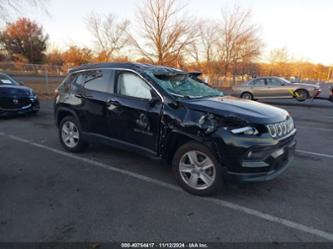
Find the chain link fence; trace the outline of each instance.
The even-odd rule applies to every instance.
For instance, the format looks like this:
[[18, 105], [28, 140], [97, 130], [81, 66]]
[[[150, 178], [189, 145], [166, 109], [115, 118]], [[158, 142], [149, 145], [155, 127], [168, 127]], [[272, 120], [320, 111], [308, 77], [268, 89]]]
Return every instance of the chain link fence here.
[[0, 73], [4, 73], [9, 75], [25, 85], [34, 89], [39, 96], [43, 98], [47, 98], [53, 96], [53, 93], [57, 86], [61, 83], [65, 76], [69, 68], [63, 66], [49, 65], [26, 64], [20, 63], [0, 63]]
[[[56, 88], [63, 80], [67, 73], [69, 68], [65, 66], [47, 65], [34, 64], [12, 63], [6, 63], [0, 62], [0, 73], [6, 73], [25, 85], [32, 88], [42, 99], [49, 99], [53, 97], [53, 93]], [[227, 77], [220, 75], [214, 75], [213, 77], [209, 77], [206, 75], [202, 75], [203, 78], [215, 87], [219, 88], [227, 93], [229, 93], [232, 86], [236, 84], [236, 85], [248, 80], [251, 76]]]

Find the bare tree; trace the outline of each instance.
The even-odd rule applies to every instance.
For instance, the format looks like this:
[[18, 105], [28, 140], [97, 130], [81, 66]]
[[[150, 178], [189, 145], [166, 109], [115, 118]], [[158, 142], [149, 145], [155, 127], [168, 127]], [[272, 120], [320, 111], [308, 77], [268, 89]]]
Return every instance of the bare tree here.
[[219, 42], [219, 52], [220, 60], [224, 67], [224, 71], [225, 77], [229, 71], [237, 65], [237, 63], [247, 63], [260, 55], [261, 49], [263, 45], [260, 38], [259, 38], [257, 26], [251, 23], [251, 10], [243, 10], [236, 6], [230, 13], [222, 12], [221, 34], [221, 38]]
[[213, 61], [216, 57], [217, 47], [219, 35], [217, 31], [219, 25], [215, 21], [205, 20], [199, 20], [196, 25], [196, 30], [197, 34], [195, 38], [188, 48], [188, 55], [198, 64], [203, 62], [208, 64]]
[[114, 58], [117, 53], [119, 55], [120, 51], [128, 45], [130, 41], [130, 37], [128, 31], [130, 23], [128, 20], [121, 21], [117, 21], [117, 18], [112, 14], [102, 17], [95, 13], [92, 13], [87, 19], [87, 25], [90, 32], [93, 36], [95, 40], [97, 47], [98, 52], [105, 55], [108, 59]]
[[218, 57], [218, 49], [219, 33], [217, 32], [218, 26], [216, 21], [208, 20], [199, 20], [196, 25], [196, 30], [197, 34], [196, 38], [190, 45], [187, 49], [187, 57], [195, 61], [196, 66], [200, 68], [204, 74], [208, 77], [208, 82], [214, 81], [214, 77], [217, 73], [217, 71], [216, 64]]
[[291, 58], [289, 53], [287, 49], [285, 48], [281, 48], [277, 49], [272, 49], [274, 50], [270, 51], [269, 58], [268, 58], [270, 63], [272, 64], [285, 63], [290, 62]]
[[13, 13], [20, 14], [25, 10], [31, 8], [31, 7], [36, 8], [42, 9], [45, 12], [47, 12], [46, 5], [47, 0], [14, 0], [16, 1], [8, 0], [0, 0], [0, 14], [2, 17], [0, 21], [0, 24], [2, 20], [2, 22], [6, 22], [8, 19]]
[[303, 71], [302, 66], [303, 68], [302, 63], [292, 63], [293, 61], [289, 52], [286, 48], [276, 48], [278, 49], [273, 49], [270, 53], [268, 57], [268, 61], [270, 62], [270, 69], [269, 74], [272, 75], [281, 75], [287, 77], [287, 76], [291, 76], [292, 72], [292, 68], [297, 68], [298, 74], [302, 74], [301, 72]]
[[183, 57], [183, 54], [186, 48], [193, 41], [195, 32], [194, 31], [190, 21], [184, 17], [183, 13], [185, 6], [179, 6], [176, 0], [142, 0], [142, 4], [138, 8], [138, 22], [140, 24], [140, 32], [135, 39], [132, 35], [132, 40], [135, 46], [144, 58], [145, 59], [152, 63], [163, 64], [174, 64], [175, 60], [178, 60]]

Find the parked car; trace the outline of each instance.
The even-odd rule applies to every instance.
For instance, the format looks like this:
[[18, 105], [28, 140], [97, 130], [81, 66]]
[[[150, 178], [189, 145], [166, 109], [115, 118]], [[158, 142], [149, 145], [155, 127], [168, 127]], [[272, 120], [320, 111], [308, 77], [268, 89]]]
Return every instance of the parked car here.
[[244, 84], [239, 85], [232, 88], [234, 96], [240, 97], [246, 99], [250, 99], [277, 98], [294, 98], [299, 101], [304, 101], [309, 98], [314, 98], [318, 96], [321, 92], [320, 86], [314, 84], [298, 83], [292, 83], [287, 80], [283, 78], [277, 77], [259, 77], [253, 79], [249, 81]]
[[40, 110], [39, 100], [37, 94], [30, 88], [23, 86], [23, 83], [18, 81], [6, 74], [0, 73], [0, 116], [4, 116], [17, 114], [30, 113], [36, 113]]
[[284, 171], [292, 160], [296, 143], [295, 138], [296, 130], [291, 116], [285, 110], [264, 104], [223, 95], [220, 91], [195, 80], [187, 73], [173, 68], [133, 63], [108, 63], [102, 64], [86, 65], [70, 70], [64, 81], [56, 90], [55, 107], [55, 118], [59, 133], [60, 142], [66, 150], [73, 152], [82, 151], [91, 141], [99, 141], [156, 159], [160, 159], [172, 165], [176, 180], [185, 190], [198, 195], [211, 195], [221, 189], [223, 180], [254, 181], [265, 181], [273, 179]]

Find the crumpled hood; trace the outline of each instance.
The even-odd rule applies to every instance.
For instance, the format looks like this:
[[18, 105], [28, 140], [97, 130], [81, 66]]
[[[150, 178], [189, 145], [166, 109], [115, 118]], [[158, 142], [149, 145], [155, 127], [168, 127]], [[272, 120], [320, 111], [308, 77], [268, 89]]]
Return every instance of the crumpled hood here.
[[31, 96], [32, 92], [32, 89], [24, 86], [5, 85], [4, 85], [0, 85], [0, 96], [4, 97], [8, 97], [13, 96], [22, 97]]
[[183, 103], [185, 105], [189, 108], [195, 110], [210, 113], [224, 117], [237, 117], [242, 119], [247, 122], [251, 123], [264, 124], [280, 122], [285, 120], [289, 114], [286, 110], [269, 105], [249, 100], [245, 100], [228, 96], [223, 97], [216, 97], [200, 99], [184, 100]]

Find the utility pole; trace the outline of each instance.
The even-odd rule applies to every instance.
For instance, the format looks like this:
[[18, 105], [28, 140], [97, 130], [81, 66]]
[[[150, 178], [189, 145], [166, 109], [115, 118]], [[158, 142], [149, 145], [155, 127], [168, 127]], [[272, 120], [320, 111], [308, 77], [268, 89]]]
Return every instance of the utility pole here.
[[32, 63], [34, 63], [33, 59], [34, 61], [33, 54], [33, 50], [32, 41], [32, 37], [31, 34], [29, 38], [30, 46], [30, 63], [34, 64]]
[[44, 65], [45, 79], [45, 90], [48, 97], [49, 94], [49, 82], [48, 69], [48, 65]]

